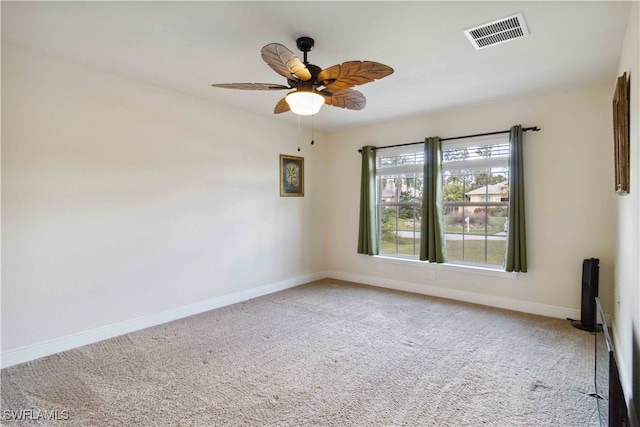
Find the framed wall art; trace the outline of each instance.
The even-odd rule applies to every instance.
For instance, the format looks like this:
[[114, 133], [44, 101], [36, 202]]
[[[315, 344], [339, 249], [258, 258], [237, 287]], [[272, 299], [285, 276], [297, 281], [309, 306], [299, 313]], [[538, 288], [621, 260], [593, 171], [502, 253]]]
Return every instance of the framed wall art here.
[[615, 190], [619, 195], [628, 194], [630, 190], [630, 175], [629, 166], [630, 160], [629, 155], [629, 86], [626, 72], [618, 78], [613, 100], [613, 119], [615, 166]]
[[280, 197], [304, 197], [304, 158], [300, 157], [290, 156], [280, 154]]

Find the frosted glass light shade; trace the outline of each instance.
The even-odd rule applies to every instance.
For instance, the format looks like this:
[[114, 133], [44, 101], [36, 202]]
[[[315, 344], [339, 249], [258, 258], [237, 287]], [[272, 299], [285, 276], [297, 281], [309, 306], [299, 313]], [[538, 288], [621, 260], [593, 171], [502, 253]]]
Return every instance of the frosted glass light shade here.
[[324, 103], [324, 99], [320, 94], [308, 91], [302, 91], [298, 91], [288, 94], [285, 99], [293, 113], [300, 115], [312, 115], [317, 113]]

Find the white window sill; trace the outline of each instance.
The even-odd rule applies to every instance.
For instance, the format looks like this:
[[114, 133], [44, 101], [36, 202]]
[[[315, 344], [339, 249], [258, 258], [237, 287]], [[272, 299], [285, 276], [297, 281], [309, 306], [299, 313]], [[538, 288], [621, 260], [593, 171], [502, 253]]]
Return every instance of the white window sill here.
[[382, 262], [406, 266], [410, 265], [422, 268], [426, 268], [438, 270], [444, 270], [483, 275], [506, 278], [515, 279], [519, 276], [517, 272], [508, 272], [486, 267], [448, 263], [439, 264], [437, 263], [431, 263], [411, 258], [394, 257], [381, 255], [375, 255], [370, 257], [372, 259], [376, 262]]

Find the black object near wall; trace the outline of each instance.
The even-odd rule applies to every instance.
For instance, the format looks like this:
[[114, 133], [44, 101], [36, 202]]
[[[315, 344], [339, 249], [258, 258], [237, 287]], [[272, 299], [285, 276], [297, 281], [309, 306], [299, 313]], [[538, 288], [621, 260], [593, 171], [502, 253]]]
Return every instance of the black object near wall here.
[[597, 310], [595, 299], [598, 295], [599, 281], [599, 259], [595, 258], [592, 258], [583, 260], [582, 273], [581, 311], [581, 316], [580, 321], [574, 319], [571, 323], [576, 328], [592, 332], [596, 332], [599, 328], [596, 322]]
[[606, 345], [598, 345], [598, 340], [599, 332], [594, 333], [594, 347], [595, 351], [594, 358], [595, 363], [594, 370], [594, 384], [595, 392], [590, 395], [596, 398], [599, 423], [599, 427], [630, 427], [630, 422], [624, 392], [621, 384], [613, 342], [609, 334], [609, 329], [607, 325], [606, 318], [599, 299], [596, 296], [595, 300], [597, 312], [602, 322], [601, 329]]

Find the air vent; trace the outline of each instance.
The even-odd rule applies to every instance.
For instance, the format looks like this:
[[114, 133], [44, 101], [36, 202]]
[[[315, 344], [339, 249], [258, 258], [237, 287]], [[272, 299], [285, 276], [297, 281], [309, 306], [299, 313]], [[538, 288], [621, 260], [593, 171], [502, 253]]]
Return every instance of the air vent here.
[[482, 49], [523, 37], [528, 36], [529, 32], [523, 17], [522, 12], [514, 15], [495, 21], [465, 30], [464, 32], [476, 50]]

